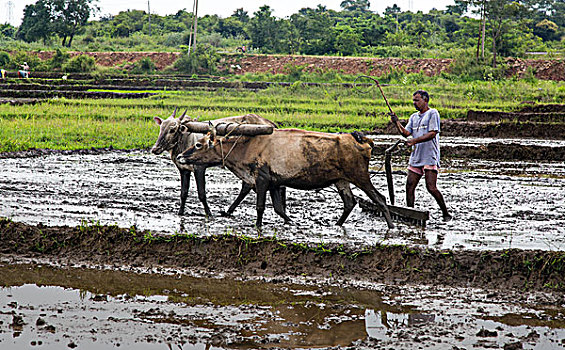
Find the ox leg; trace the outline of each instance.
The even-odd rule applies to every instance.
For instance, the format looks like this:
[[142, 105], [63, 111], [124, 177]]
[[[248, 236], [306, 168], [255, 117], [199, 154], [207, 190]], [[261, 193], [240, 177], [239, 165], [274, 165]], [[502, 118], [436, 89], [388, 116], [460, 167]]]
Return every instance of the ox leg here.
[[282, 212], [285, 213], [286, 213], [286, 187], [282, 186], [278, 188], [279, 195], [281, 202], [282, 208]]
[[384, 214], [387, 224], [390, 229], [394, 228], [388, 207], [386, 203], [386, 198], [380, 193], [376, 189], [371, 182], [367, 172], [367, 176], [360, 179], [356, 179], [357, 181], [353, 184], [355, 185], [368, 195], [371, 200], [377, 205]]
[[181, 183], [180, 204], [180, 209], [179, 207], [178, 215], [183, 215], [184, 213], [185, 205], [190, 185], [190, 178], [191, 172], [187, 170], [180, 170]]
[[266, 198], [266, 194], [268, 190], [268, 182], [264, 180], [257, 179], [256, 184], [257, 203], [256, 208], [257, 212], [256, 227], [261, 229], [262, 225], [262, 221], [265, 208]]
[[209, 217], [213, 216], [212, 215], [207, 202], [205, 184], [205, 173], [206, 167], [195, 167], [194, 172], [197, 187], [198, 197], [204, 208], [205, 214]]
[[249, 185], [244, 182], [242, 182], [242, 187], [240, 191], [240, 192], [235, 200], [226, 212], [221, 212], [222, 217], [223, 216], [231, 216], [235, 210], [252, 189], [252, 186]]
[[285, 205], [283, 195], [285, 195], [284, 187], [275, 187], [270, 189], [270, 193], [274, 209], [276, 213], [284, 219], [285, 223], [286, 224], [290, 222], [292, 220], [286, 215], [285, 210]]
[[344, 181], [340, 181], [335, 184], [337, 188], [339, 194], [344, 204], [344, 210], [341, 216], [335, 225], [341, 226], [345, 221], [357, 203], [353, 194], [350, 187], [349, 183]]

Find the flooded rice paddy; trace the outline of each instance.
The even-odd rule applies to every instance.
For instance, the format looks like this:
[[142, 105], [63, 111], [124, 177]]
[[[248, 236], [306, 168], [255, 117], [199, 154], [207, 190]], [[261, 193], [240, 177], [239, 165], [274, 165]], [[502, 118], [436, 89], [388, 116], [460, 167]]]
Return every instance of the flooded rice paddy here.
[[411, 349], [426, 348], [437, 349], [476, 348], [557, 349], [565, 347], [565, 306], [544, 306], [544, 295], [508, 294], [504, 296], [468, 288], [454, 288], [372, 285], [345, 285], [305, 279], [247, 280], [196, 278], [173, 271], [162, 271], [158, 274], [111, 269], [88, 269], [69, 266], [56, 268], [38, 264], [13, 265], [6, 262], [0, 264], [1, 287], [0, 292], [0, 346], [4, 349], [183, 349], [333, 348], [378, 349]]
[[[390, 244], [409, 244], [439, 248], [470, 249], [505, 249], [510, 248], [556, 250], [565, 250], [565, 162], [531, 162], [445, 159], [438, 184], [454, 217], [451, 222], [443, 222], [437, 204], [427, 192], [422, 181], [417, 190], [416, 207], [430, 210], [431, 217], [425, 229], [401, 224], [392, 230], [387, 230], [384, 221], [356, 207], [342, 228], [334, 225], [342, 211], [342, 203], [334, 188], [317, 191], [287, 190], [287, 211], [293, 223], [285, 225], [269, 205], [265, 213], [263, 235], [300, 242], [342, 243], [356, 245], [381, 243]], [[251, 193], [235, 212], [233, 217], [226, 218], [219, 215], [235, 198], [240, 186], [239, 180], [227, 170], [212, 168], [207, 171], [207, 196], [212, 212], [217, 215], [212, 218], [205, 217], [192, 180], [185, 216], [178, 216], [180, 182], [178, 172], [167, 156], [157, 156], [141, 151], [131, 153], [115, 152], [98, 155], [55, 155], [17, 159], [0, 159], [0, 216], [31, 224], [78, 226], [83, 220], [127, 227], [134, 225], [139, 228], [167, 234], [183, 232], [205, 235], [237, 232], [253, 236], [258, 234], [255, 228], [255, 193]], [[405, 158], [394, 159], [396, 204], [404, 206]], [[371, 178], [378, 190], [388, 197], [381, 156], [372, 162], [372, 169], [378, 173]], [[445, 138], [446, 144], [459, 144], [462, 140]], [[479, 141], [467, 140], [471, 144]]]
[[[192, 270], [105, 265], [74, 265], [69, 253], [62, 259], [41, 260], [0, 254], [0, 349], [278, 349], [282, 348], [353, 349], [565, 349], [565, 300], [561, 293], [524, 292], [515, 290], [488, 290], [404, 284], [394, 285], [349, 279], [244, 275], [237, 277], [217, 273], [215, 278], [199, 276]], [[565, 251], [565, 162], [496, 161], [481, 159], [445, 159], [438, 183], [455, 218], [443, 223], [438, 207], [421, 183], [417, 193], [417, 207], [430, 210], [431, 217], [425, 229], [402, 224], [389, 231], [382, 219], [356, 208], [342, 228], [334, 225], [343, 209], [337, 193], [333, 190], [309, 191], [287, 190], [287, 211], [294, 223], [286, 225], [268, 206], [262, 235], [297, 242], [353, 245], [398, 244], [465, 250], [533, 249]], [[165, 234], [181, 232], [208, 235], [236, 232], [256, 237], [254, 193], [249, 196], [229, 219], [218, 215], [232, 203], [241, 183], [229, 171], [214, 167], [207, 172], [207, 197], [215, 218], [205, 218], [192, 181], [185, 216], [177, 216], [180, 182], [177, 170], [167, 156], [155, 156], [144, 151], [115, 152], [92, 155], [76, 154], [0, 159], [0, 216], [28, 224], [77, 226], [92, 222], [144, 229]], [[405, 157], [394, 158], [396, 204], [404, 205]], [[375, 186], [387, 197], [382, 157], [376, 157], [371, 166]], [[443, 138], [451, 146], [477, 146], [490, 140]], [[545, 140], [491, 140], [530, 146], [549, 146]], [[391, 143], [395, 140], [383, 138], [375, 142]]]

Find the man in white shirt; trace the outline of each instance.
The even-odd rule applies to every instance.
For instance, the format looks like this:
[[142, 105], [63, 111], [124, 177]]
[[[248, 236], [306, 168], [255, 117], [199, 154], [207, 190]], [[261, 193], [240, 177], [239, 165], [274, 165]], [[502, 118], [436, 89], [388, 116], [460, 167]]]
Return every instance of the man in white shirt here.
[[406, 186], [406, 198], [407, 206], [414, 207], [415, 197], [415, 190], [422, 176], [425, 176], [426, 186], [427, 190], [435, 199], [442, 211], [444, 221], [450, 221], [452, 217], [447, 208], [443, 197], [437, 186], [437, 178], [440, 165], [440, 151], [439, 144], [440, 122], [439, 112], [435, 109], [429, 107], [429, 94], [423, 90], [418, 90], [413, 95], [413, 102], [417, 112], [411, 115], [406, 127], [402, 126], [396, 114], [391, 113], [391, 120], [396, 126], [400, 134], [413, 137], [404, 143], [408, 146], [413, 147], [408, 168], [408, 174]]

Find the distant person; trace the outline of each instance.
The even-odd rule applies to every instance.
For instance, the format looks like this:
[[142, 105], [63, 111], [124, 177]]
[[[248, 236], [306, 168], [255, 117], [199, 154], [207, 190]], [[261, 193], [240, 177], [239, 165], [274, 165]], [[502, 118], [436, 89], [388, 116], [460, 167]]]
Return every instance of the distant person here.
[[26, 61], [24, 63], [19, 66], [21, 66], [21, 70], [18, 71], [18, 76], [21, 78], [29, 78], [29, 72], [30, 68]]
[[5, 79], [6, 77], [6, 70], [2, 69], [0, 69], [1, 77], [1, 79]]
[[409, 161], [407, 182], [406, 185], [406, 203], [408, 207], [414, 207], [415, 199], [415, 190], [422, 176], [425, 176], [426, 186], [427, 190], [434, 198], [440, 207], [442, 212], [444, 221], [450, 221], [452, 217], [448, 210], [443, 197], [437, 186], [437, 178], [440, 165], [440, 149], [439, 144], [440, 122], [440, 116], [437, 110], [429, 107], [429, 93], [423, 90], [418, 90], [413, 95], [413, 102], [414, 106], [418, 112], [411, 115], [406, 127], [403, 127], [395, 113], [390, 114], [391, 120], [398, 130], [401, 135], [413, 137], [404, 143], [408, 146], [413, 147]]

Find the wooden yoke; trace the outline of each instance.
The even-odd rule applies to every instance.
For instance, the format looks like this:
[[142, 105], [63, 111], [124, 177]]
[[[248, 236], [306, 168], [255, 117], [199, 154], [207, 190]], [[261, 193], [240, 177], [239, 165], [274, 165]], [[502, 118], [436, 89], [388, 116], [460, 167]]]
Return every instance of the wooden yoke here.
[[[238, 135], [251, 136], [272, 134], [274, 127], [269, 125], [251, 124], [225, 123], [218, 123], [215, 127], [217, 135], [221, 136], [230, 135]], [[207, 134], [209, 132], [211, 127], [210, 123], [190, 121], [182, 124], [191, 132]]]

